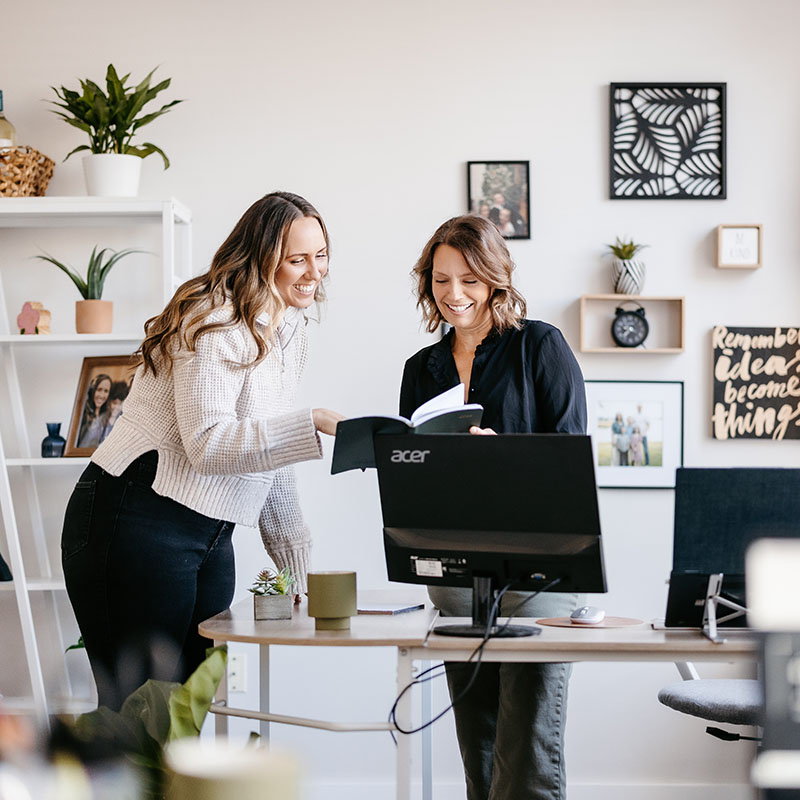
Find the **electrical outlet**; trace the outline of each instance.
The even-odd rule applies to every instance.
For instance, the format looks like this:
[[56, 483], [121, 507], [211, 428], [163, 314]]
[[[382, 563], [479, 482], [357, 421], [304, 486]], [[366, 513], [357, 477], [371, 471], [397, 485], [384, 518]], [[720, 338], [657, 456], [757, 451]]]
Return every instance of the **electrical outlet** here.
[[227, 668], [228, 692], [246, 692], [247, 678], [247, 663], [245, 654], [230, 654]]

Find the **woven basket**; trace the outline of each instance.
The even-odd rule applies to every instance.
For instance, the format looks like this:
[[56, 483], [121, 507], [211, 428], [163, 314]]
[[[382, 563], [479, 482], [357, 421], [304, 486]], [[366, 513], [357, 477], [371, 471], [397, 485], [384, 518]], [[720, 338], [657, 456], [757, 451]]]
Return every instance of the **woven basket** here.
[[54, 166], [53, 160], [31, 147], [25, 146], [12, 147], [0, 149], [0, 197], [44, 196], [49, 182], [53, 174]]

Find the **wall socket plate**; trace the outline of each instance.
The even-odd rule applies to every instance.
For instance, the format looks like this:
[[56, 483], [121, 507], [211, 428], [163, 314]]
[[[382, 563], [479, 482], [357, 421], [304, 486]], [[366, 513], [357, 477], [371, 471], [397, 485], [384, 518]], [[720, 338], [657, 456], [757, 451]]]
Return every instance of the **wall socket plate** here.
[[245, 654], [229, 654], [227, 669], [227, 674], [228, 692], [247, 692], [247, 660]]

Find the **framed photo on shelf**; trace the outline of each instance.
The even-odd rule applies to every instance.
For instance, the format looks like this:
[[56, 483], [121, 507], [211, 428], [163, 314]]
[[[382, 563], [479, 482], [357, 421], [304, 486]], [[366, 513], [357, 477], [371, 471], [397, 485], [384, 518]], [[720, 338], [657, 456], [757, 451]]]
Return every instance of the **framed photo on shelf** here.
[[610, 83], [610, 199], [671, 199], [718, 200], [726, 198], [726, 83]]
[[89, 456], [108, 435], [116, 421], [123, 412], [124, 402], [129, 393], [137, 362], [129, 354], [120, 356], [84, 357], [78, 382], [73, 409], [64, 452], [64, 456]]
[[588, 428], [592, 441], [598, 488], [675, 488], [675, 469], [683, 464], [683, 381], [630, 381], [586, 380]]
[[495, 224], [506, 239], [530, 239], [530, 216], [529, 161], [469, 161], [467, 165], [468, 204], [469, 212], [481, 215], [491, 220]]
[[720, 225], [717, 228], [716, 268], [733, 268], [754, 269], [762, 267], [762, 248], [763, 228], [761, 224]]

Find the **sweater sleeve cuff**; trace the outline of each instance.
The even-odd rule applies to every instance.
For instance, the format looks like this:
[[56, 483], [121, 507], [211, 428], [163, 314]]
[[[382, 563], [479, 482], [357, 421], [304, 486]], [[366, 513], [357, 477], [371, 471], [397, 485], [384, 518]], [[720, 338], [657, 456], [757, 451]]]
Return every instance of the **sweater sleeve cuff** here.
[[289, 550], [279, 551], [271, 551], [269, 554], [279, 571], [288, 566], [290, 570], [296, 577], [296, 582], [294, 585], [293, 593], [299, 594], [307, 592], [307, 576], [310, 566], [310, 556], [311, 544], [308, 543]]
[[270, 469], [276, 470], [293, 463], [322, 458], [322, 448], [319, 436], [314, 425], [311, 409], [307, 408], [267, 420], [267, 441], [269, 445], [269, 453]]

